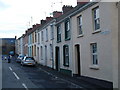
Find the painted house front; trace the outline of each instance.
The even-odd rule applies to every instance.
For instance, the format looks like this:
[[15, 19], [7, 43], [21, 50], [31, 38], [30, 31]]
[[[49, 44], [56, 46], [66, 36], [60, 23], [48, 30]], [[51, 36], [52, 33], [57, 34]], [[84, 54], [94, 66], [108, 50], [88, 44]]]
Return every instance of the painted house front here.
[[39, 62], [41, 64], [45, 66], [47, 66], [53, 68], [54, 67], [53, 64], [54, 63], [53, 59], [54, 61], [53, 56], [53, 44], [54, 40], [53, 42], [54, 37], [53, 33], [54, 35], [54, 25], [53, 27], [54, 19], [53, 21], [51, 17], [51, 20], [48, 20], [48, 22], [46, 18], [46, 23], [41, 25], [38, 29], [39, 29], [37, 33], [38, 38], [37, 51], [39, 54], [38, 58], [39, 57], [40, 57]]
[[[113, 65], [115, 61], [117, 58], [115, 60], [113, 53], [113, 37], [115, 37], [115, 34], [113, 34], [114, 30], [118, 30], [118, 9], [116, 5], [116, 2], [99, 2], [97, 3], [89, 3], [87, 4], [76, 12], [76, 14], [73, 14], [71, 18], [71, 24], [72, 31], [73, 45], [72, 47], [73, 49], [72, 53], [73, 57], [73, 74], [77, 74], [81, 76], [84, 76], [94, 78], [111, 82], [115, 83], [114, 79], [115, 77], [113, 71], [114, 73]], [[116, 41], [115, 38], [114, 41]]]

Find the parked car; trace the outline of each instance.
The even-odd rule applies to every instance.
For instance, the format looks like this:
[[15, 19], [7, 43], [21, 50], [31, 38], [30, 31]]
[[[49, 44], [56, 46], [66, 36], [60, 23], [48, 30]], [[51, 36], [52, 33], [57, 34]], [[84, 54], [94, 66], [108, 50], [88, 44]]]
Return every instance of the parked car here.
[[26, 65], [35, 66], [36, 64], [36, 62], [34, 58], [32, 57], [26, 57], [25, 55], [24, 59], [21, 60], [21, 65]]
[[24, 55], [19, 55], [16, 60], [16, 62], [21, 63], [21, 61], [24, 57]]

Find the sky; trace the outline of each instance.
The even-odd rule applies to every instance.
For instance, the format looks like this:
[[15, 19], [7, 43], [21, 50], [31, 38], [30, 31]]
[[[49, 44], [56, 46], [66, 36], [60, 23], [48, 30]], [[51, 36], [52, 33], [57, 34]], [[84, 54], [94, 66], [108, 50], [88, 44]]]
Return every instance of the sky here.
[[18, 39], [23, 33], [24, 35], [25, 31], [26, 30], [32, 26], [33, 24], [40, 23], [40, 20], [44, 19], [48, 16], [52, 16], [49, 14], [52, 13], [54, 11], [62, 11], [62, 6], [65, 5], [72, 5], [73, 7], [76, 6], [77, 2], [77, 0], [0, 0], [0, 38], [14, 38], [16, 35]]

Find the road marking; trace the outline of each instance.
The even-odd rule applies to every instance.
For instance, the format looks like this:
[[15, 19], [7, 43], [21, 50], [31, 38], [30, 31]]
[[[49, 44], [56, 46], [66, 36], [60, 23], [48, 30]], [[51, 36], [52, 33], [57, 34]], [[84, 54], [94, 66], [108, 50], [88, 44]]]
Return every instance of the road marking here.
[[23, 83], [22, 82], [22, 86], [27, 90], [28, 90], [27, 86]]
[[9, 68], [12, 72], [12, 68], [10, 67]]
[[20, 79], [18, 76], [14, 71], [13, 73], [18, 80]]

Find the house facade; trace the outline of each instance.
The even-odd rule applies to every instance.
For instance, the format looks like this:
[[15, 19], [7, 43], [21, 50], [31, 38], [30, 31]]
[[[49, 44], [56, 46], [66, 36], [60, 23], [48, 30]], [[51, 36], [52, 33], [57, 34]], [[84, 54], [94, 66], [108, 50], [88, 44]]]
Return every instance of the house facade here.
[[42, 23], [40, 27], [38, 28], [37, 35], [38, 39], [37, 37], [38, 44], [37, 42], [37, 57], [41, 57], [39, 59], [39, 63], [45, 66], [47, 66], [53, 68], [53, 62], [54, 64], [53, 58], [54, 60], [53, 55], [53, 50], [54, 36], [54, 24], [53, 26], [54, 22], [54, 18], [53, 20], [52, 17], [47, 17], [44, 24], [43, 22], [42, 24], [43, 20], [40, 22]]
[[[62, 72], [73, 75], [76, 75], [93, 78], [110, 82], [113, 82], [113, 87], [117, 87], [116, 86], [115, 82], [118, 82], [117, 75], [112, 72], [118, 72], [114, 69], [115, 67], [115, 63], [117, 60], [116, 55], [112, 53], [113, 49], [113, 46], [115, 50], [115, 48], [114, 44], [116, 40], [115, 35], [117, 34], [118, 28], [118, 7], [116, 6], [116, 2], [90, 2], [92, 3], [88, 3], [83, 6], [79, 5], [77, 6], [66, 14], [57, 19], [56, 24], [56, 31], [55, 38], [57, 42], [58, 43], [55, 43], [55, 59], [57, 63], [56, 64], [56, 69], [60, 70]], [[114, 61], [114, 58], [116, 58], [116, 61]], [[56, 59], [57, 56], [57, 61]]]
[[[80, 12], [71, 17], [72, 21], [72, 26], [73, 46], [73, 61], [74, 65], [73, 69], [73, 73], [78, 74], [84, 76], [100, 79], [108, 81], [113, 82], [113, 66], [112, 68], [113, 63], [112, 50], [112, 32], [115, 30], [117, 30], [118, 24], [118, 9], [115, 2], [110, 2], [104, 3], [106, 2], [99, 2], [101, 3], [96, 3], [83, 11], [81, 10], [77, 12]], [[114, 28], [113, 26], [114, 23]], [[88, 5], [90, 5], [89, 3]]]
[[[60, 17], [51, 18], [51, 19], [47, 17], [46, 20], [41, 20], [41, 25], [37, 27], [33, 26], [28, 35], [28, 56], [30, 56], [34, 57], [37, 62], [42, 65], [47, 66], [61, 72], [72, 76], [76, 75], [81, 76], [102, 80], [112, 83], [113, 83], [113, 87], [117, 88], [119, 87], [118, 70], [118, 51], [118, 7], [119, 3], [115, 2], [86, 2], [82, 3], [78, 3], [77, 7], [65, 6], [63, 8], [63, 14], [59, 13], [56, 14]], [[19, 38], [18, 42], [21, 42], [21, 39]]]

